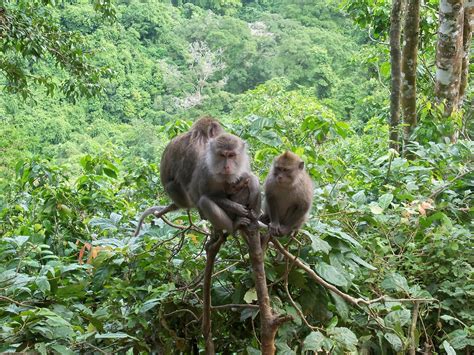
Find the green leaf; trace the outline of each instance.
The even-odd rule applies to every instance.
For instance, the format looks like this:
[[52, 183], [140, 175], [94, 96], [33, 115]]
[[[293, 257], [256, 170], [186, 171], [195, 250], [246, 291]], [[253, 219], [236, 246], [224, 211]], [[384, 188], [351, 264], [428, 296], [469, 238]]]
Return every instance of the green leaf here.
[[365, 267], [370, 270], [377, 270], [377, 268], [368, 263], [364, 260], [360, 258], [360, 257], [356, 255], [351, 253], [350, 255], [349, 253], [349, 257], [354, 261], [360, 265], [364, 266]]
[[[326, 340], [326, 343], [329, 339], [324, 336], [321, 332], [317, 331], [313, 331], [306, 337], [303, 343], [303, 352], [310, 351], [318, 352], [323, 350], [323, 345]], [[325, 349], [328, 350], [330, 349]]]
[[384, 319], [386, 327], [394, 328], [397, 326], [401, 327], [409, 323], [411, 319], [411, 313], [410, 311], [406, 309], [401, 309], [403, 310], [396, 310], [387, 314]]
[[245, 293], [244, 297], [244, 301], [249, 304], [254, 303], [252, 302], [257, 301], [258, 297], [257, 298], [257, 293], [255, 289], [256, 288], [251, 288]]
[[318, 274], [324, 279], [330, 283], [337, 286], [342, 286], [344, 287], [348, 285], [348, 283], [345, 277], [334, 267], [333, 266], [323, 262], [321, 262], [316, 265], [315, 269]]
[[285, 342], [281, 341], [277, 341], [275, 344], [277, 349], [277, 353], [279, 354], [290, 355], [294, 355], [297, 353], [291, 349]]
[[156, 299], [151, 299], [146, 301], [140, 309], [139, 312], [143, 314], [144, 313], [153, 308], [158, 304], [160, 304], [162, 300], [160, 299], [158, 299], [154, 298]]
[[330, 294], [334, 301], [335, 306], [338, 313], [341, 317], [344, 320], [348, 320], [349, 314], [349, 308], [347, 304], [344, 300], [343, 298], [331, 291], [329, 291]]
[[65, 346], [58, 344], [52, 344], [54, 345], [50, 345], [49, 347], [56, 352], [61, 355], [72, 355], [76, 353], [69, 348]]
[[384, 209], [388, 208], [392, 201], [394, 196], [390, 193], [388, 193], [379, 197], [378, 204], [382, 209]]
[[328, 331], [328, 334], [330, 334], [330, 338], [338, 343], [343, 345], [344, 349], [351, 351], [355, 351], [358, 340], [356, 336], [350, 329], [343, 327], [336, 327]]
[[383, 213], [383, 208], [378, 205], [378, 204], [374, 202], [373, 201], [369, 207], [371, 212], [375, 215], [379, 215]]
[[40, 276], [36, 279], [35, 283], [38, 287], [39, 290], [42, 291], [43, 294], [45, 294], [50, 291], [50, 284], [47, 277], [45, 276]]
[[397, 273], [392, 273], [385, 278], [381, 284], [381, 286], [385, 289], [389, 291], [395, 291], [409, 293], [409, 287], [406, 278], [401, 275]]
[[444, 349], [448, 355], [456, 355], [456, 351], [454, 349], [450, 344], [450, 343], [445, 340], [444, 340], [442, 344], [442, 345]]
[[103, 230], [116, 230], [117, 228], [116, 224], [112, 220], [104, 218], [93, 218], [89, 223], [89, 225], [94, 226], [96, 226]]
[[316, 252], [320, 251], [326, 254], [328, 254], [332, 248], [331, 248], [330, 244], [323, 240], [318, 236], [312, 234], [307, 231], [303, 230], [301, 232], [308, 236], [311, 240], [311, 245], [312, 249]]
[[367, 201], [366, 195], [364, 190], [361, 190], [352, 196], [352, 200], [359, 206], [365, 204]]
[[383, 335], [385, 336], [384, 337], [390, 344], [395, 351], [401, 351], [403, 347], [403, 343], [401, 339], [395, 334], [391, 333], [387, 333]]
[[13, 239], [15, 243], [16, 243], [18, 247], [20, 247], [31, 237], [27, 236], [15, 236]]
[[96, 334], [95, 337], [97, 339], [123, 339], [128, 338], [133, 339], [138, 341], [138, 339], [128, 334], [121, 332], [118, 332], [114, 333], [110, 333]]

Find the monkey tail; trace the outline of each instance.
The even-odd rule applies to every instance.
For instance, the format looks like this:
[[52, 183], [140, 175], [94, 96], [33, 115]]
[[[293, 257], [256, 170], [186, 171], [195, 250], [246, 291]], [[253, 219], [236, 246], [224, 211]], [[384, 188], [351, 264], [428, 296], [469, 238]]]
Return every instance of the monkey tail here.
[[157, 218], [159, 218], [165, 214], [171, 211], [177, 210], [178, 208], [179, 207], [175, 204], [173, 203], [167, 206], [153, 206], [145, 210], [142, 215], [141, 215], [139, 220], [135, 231], [134, 234], [135, 238], [139, 234], [140, 230], [145, 218], [148, 216], [153, 214]]

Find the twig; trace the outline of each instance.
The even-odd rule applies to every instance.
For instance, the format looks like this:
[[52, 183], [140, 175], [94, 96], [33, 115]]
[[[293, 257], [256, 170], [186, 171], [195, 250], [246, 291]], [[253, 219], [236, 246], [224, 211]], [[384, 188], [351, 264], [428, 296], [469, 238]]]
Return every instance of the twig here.
[[436, 190], [428, 197], [431, 199], [433, 199], [442, 192], [446, 189], [453, 183], [457, 180], [473, 172], [474, 172], [474, 170], [470, 169], [469, 169], [464, 172], [459, 174], [447, 183]]
[[346, 301], [356, 306], [364, 305], [367, 306], [375, 303], [386, 302], [422, 302], [426, 303], [431, 302], [435, 302], [439, 303], [438, 299], [427, 299], [419, 298], [409, 299], [411, 298], [394, 299], [383, 296], [373, 300], [366, 300], [362, 298], [355, 298], [341, 291], [333, 285], [327, 282], [314, 272], [311, 268], [298, 258], [293, 255], [289, 252], [273, 237], [270, 242], [289, 260], [294, 260], [295, 265], [302, 269], [315, 281], [322, 286], [328, 289], [338, 295]]
[[234, 308], [251, 308], [258, 309], [259, 307], [258, 305], [252, 304], [226, 304], [224, 305], [213, 306], [210, 308], [218, 310], [216, 309]]
[[18, 306], [28, 307], [30, 308], [34, 308], [36, 307], [20, 302], [6, 296], [4, 296], [0, 295], [0, 300], [3, 300], [14, 304]]
[[195, 313], [188, 309], [184, 308], [183, 309], [179, 309], [169, 313], [165, 314], [162, 315], [166, 317], [179, 313], [183, 312], [187, 312], [191, 314], [195, 319], [195, 320], [199, 320], [199, 318]]
[[212, 277], [215, 277], [224, 272], [228, 270], [236, 265], [240, 263], [240, 261], [236, 261], [238, 262], [235, 262], [227, 267], [213, 274]]
[[418, 318], [419, 308], [420, 303], [417, 301], [415, 301], [413, 311], [409, 337], [410, 337], [410, 343], [409, 354], [411, 355], [415, 355], [416, 353], [415, 334], [416, 326]]

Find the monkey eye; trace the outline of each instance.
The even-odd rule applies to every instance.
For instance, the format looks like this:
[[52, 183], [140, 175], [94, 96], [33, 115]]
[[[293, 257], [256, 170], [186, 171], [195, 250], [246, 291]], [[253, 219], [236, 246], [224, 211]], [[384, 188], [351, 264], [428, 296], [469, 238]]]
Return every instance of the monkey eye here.
[[228, 158], [233, 158], [237, 155], [234, 153], [230, 153], [226, 156], [228, 156]]

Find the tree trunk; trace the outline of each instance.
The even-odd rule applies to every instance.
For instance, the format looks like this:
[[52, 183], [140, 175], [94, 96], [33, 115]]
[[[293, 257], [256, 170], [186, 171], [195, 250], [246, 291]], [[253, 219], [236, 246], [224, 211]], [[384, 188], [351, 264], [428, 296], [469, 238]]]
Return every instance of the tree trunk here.
[[474, 1], [467, 1], [464, 8], [463, 38], [463, 54], [461, 74], [461, 79], [459, 93], [459, 97], [460, 105], [462, 105], [465, 95], [468, 81], [469, 67], [469, 63], [470, 49], [472, 38], [472, 33], [474, 25]]
[[276, 350], [275, 343], [275, 336], [280, 325], [284, 322], [291, 319], [291, 316], [287, 316], [279, 317], [273, 313], [270, 303], [270, 297], [268, 291], [264, 266], [264, 250], [262, 247], [260, 235], [258, 229], [254, 229], [243, 232], [245, 233], [245, 238], [248, 244], [250, 257], [254, 276], [255, 278], [255, 286], [260, 310], [261, 346], [261, 351], [263, 355], [274, 355]]
[[437, 65], [435, 94], [437, 102], [444, 102], [445, 108], [445, 115], [448, 116], [458, 109], [459, 105], [460, 95], [461, 71], [463, 59], [463, 42], [464, 0], [440, 0], [440, 6], [439, 15], [440, 21], [438, 35], [436, 58], [436, 67]]
[[392, 2], [390, 34], [390, 45], [391, 67], [391, 88], [390, 109], [391, 113], [390, 122], [390, 147], [394, 149], [398, 152], [399, 150], [399, 134], [400, 112], [400, 101], [401, 79], [401, 54], [400, 39], [401, 25], [400, 21], [401, 17], [401, 0], [393, 0]]
[[417, 124], [416, 105], [416, 80], [417, 58], [418, 46], [419, 24], [419, 18], [420, 0], [408, 0], [406, 10], [406, 14], [404, 30], [404, 44], [402, 58], [402, 77], [403, 81], [402, 90], [402, 97], [401, 99], [403, 115], [405, 125], [404, 130], [404, 147], [405, 151], [413, 131]]

